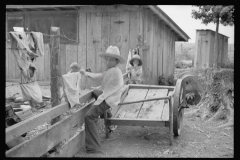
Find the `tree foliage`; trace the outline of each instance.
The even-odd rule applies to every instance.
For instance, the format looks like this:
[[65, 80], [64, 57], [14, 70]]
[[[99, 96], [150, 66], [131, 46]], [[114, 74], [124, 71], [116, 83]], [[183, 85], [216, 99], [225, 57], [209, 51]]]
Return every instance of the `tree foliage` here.
[[230, 26], [234, 25], [234, 6], [232, 5], [203, 5], [197, 5], [198, 8], [199, 6], [199, 10], [192, 10], [192, 17], [196, 19], [201, 19], [203, 24], [207, 24], [213, 22], [213, 23], [217, 23], [217, 19], [219, 19], [219, 22], [223, 25], [225, 26], [230, 25]]

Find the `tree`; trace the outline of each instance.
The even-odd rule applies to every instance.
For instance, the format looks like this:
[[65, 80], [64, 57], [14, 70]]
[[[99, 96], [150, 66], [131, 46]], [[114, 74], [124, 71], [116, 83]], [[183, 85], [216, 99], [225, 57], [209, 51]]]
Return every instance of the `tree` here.
[[212, 22], [215, 23], [216, 23], [216, 27], [214, 49], [214, 62], [213, 66], [216, 67], [218, 66], [219, 53], [218, 48], [218, 43], [219, 39], [218, 37], [219, 23], [223, 24], [225, 26], [229, 25], [232, 26], [234, 25], [234, 6], [232, 5], [209, 5], [201, 6], [203, 5], [198, 5], [196, 6], [200, 8], [199, 9], [198, 11], [194, 10], [192, 10], [192, 17], [196, 19], [201, 19], [203, 24], [207, 24]]

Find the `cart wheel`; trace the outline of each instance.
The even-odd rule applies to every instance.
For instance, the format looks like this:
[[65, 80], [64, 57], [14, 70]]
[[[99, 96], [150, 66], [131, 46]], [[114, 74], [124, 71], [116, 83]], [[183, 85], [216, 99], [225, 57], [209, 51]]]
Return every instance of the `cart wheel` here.
[[184, 80], [180, 79], [178, 79], [176, 85], [175, 91], [173, 99], [173, 130], [174, 136], [179, 136], [181, 132], [182, 124], [183, 120], [184, 108], [181, 108], [186, 105], [185, 92], [185, 85]]

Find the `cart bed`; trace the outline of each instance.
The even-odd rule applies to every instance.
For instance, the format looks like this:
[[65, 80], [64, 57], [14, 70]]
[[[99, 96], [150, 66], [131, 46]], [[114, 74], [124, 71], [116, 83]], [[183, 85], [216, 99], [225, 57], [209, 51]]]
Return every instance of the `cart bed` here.
[[[151, 101], [135, 103], [123, 105], [120, 105], [117, 112], [116, 113], [113, 117], [114, 118], [121, 118], [142, 119], [146, 119], [157, 120], [168, 121], [169, 119], [169, 103], [164, 103], [164, 100], [154, 100], [156, 101]], [[141, 100], [146, 99], [163, 97], [167, 96], [172, 92], [167, 89], [154, 89], [150, 88], [142, 89], [135, 88], [131, 88], [128, 90], [128, 94], [123, 101], [123, 102], [127, 102]]]

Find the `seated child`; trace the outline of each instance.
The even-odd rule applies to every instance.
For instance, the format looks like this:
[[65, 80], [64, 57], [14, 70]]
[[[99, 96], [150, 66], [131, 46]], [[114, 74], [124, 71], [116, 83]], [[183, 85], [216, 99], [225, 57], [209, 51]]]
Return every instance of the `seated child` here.
[[130, 59], [130, 63], [132, 66], [127, 69], [127, 72], [130, 73], [130, 81], [129, 79], [128, 84], [141, 84], [142, 82], [141, 75], [142, 77], [142, 60], [141, 60], [139, 55], [135, 54], [131, 60]]

